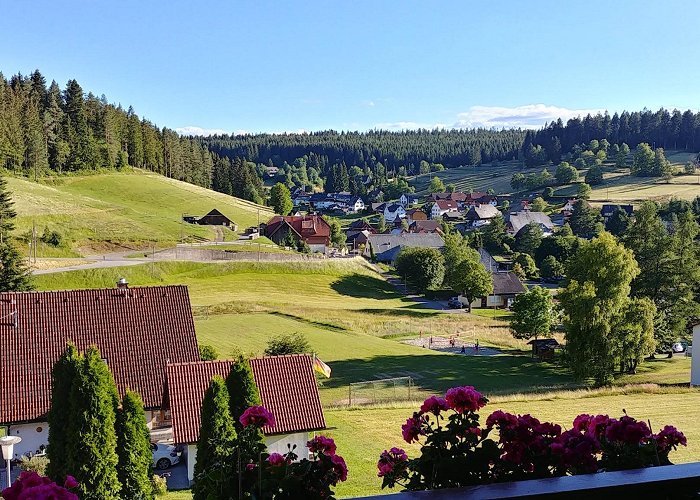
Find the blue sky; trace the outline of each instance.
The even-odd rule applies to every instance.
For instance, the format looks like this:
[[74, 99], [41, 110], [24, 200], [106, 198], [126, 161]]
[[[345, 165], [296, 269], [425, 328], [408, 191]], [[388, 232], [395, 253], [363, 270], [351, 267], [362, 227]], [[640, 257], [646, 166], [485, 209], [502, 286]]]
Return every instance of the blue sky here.
[[49, 81], [55, 78], [62, 87], [69, 78], [76, 78], [85, 90], [106, 95], [110, 101], [133, 106], [137, 112], [162, 126], [227, 131], [284, 131], [336, 129], [497, 126], [538, 126], [555, 116], [566, 118], [593, 110], [637, 110], [662, 107], [700, 109], [700, 54], [700, 1], [537, 1], [395, 1], [391, 0], [219, 1], [75, 0], [3, 2], [0, 12], [0, 69], [6, 76], [39, 68]]

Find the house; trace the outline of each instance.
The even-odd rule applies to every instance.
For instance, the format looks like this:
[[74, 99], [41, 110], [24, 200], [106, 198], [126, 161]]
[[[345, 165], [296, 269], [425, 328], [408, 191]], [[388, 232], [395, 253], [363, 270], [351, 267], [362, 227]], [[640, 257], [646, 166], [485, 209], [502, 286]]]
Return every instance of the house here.
[[234, 231], [237, 229], [237, 225], [230, 219], [224, 215], [217, 209], [212, 209], [210, 212], [203, 216], [183, 215], [183, 221], [188, 223], [202, 225], [214, 225], [225, 226]]
[[349, 211], [352, 213], [357, 213], [361, 212], [365, 210], [366, 206], [364, 202], [361, 197], [353, 197], [348, 205]]
[[457, 202], [453, 200], [443, 199], [438, 199], [433, 205], [431, 209], [431, 219], [437, 219], [447, 212], [454, 212], [458, 211], [458, 206]]
[[408, 223], [411, 224], [412, 222], [421, 220], [422, 221], [428, 220], [428, 216], [422, 209], [418, 208], [414, 208], [407, 211], [406, 215]]
[[369, 258], [373, 252], [377, 261], [388, 263], [393, 263], [400, 250], [405, 247], [414, 247], [433, 248], [440, 249], [444, 247], [444, 241], [439, 233], [403, 233], [398, 235], [388, 234], [371, 234], [368, 238], [368, 244], [365, 249], [364, 256]]
[[522, 212], [511, 213], [507, 222], [507, 231], [512, 235], [517, 235], [521, 229], [530, 223], [538, 223], [542, 229], [544, 236], [550, 236], [553, 232], [554, 225], [549, 216], [542, 212], [520, 211]]
[[369, 235], [375, 233], [372, 231], [363, 230], [359, 231], [348, 231], [347, 235], [346, 246], [352, 249], [353, 251], [357, 251], [364, 248], [368, 241]]
[[[442, 192], [438, 193], [433, 193], [430, 198], [434, 201], [443, 200], [449, 200], [457, 202], [463, 203], [468, 199], [468, 195], [462, 192]], [[480, 193], [481, 196], [486, 193]]]
[[408, 233], [437, 233], [441, 235], [443, 234], [442, 227], [440, 222], [436, 220], [418, 220], [411, 223], [408, 228]]
[[614, 204], [604, 204], [601, 210], [601, 214], [603, 217], [606, 224], [615, 211], [619, 209], [624, 211], [628, 217], [632, 216], [634, 211], [633, 206], [629, 204], [622, 204], [618, 205]]
[[372, 225], [365, 219], [359, 219], [352, 222], [349, 226], [347, 232], [356, 231], [363, 231], [365, 230], [373, 233], [376, 232]]
[[[495, 308], [510, 308], [516, 296], [526, 291], [525, 287], [514, 272], [507, 271], [505, 272], [492, 272], [493, 284], [493, 293], [487, 297], [478, 298], [472, 303], [472, 307], [477, 307], [486, 308], [490, 307]], [[459, 299], [463, 304], [468, 305], [467, 299], [460, 294]]]
[[326, 249], [330, 244], [331, 227], [321, 216], [315, 215], [309, 216], [275, 216], [267, 222], [264, 228], [264, 235], [274, 242], [279, 245], [283, 245], [287, 238], [287, 234], [291, 234], [295, 242], [303, 241], [308, 244], [312, 252], [318, 252], [325, 253]]
[[394, 221], [397, 217], [402, 219], [406, 217], [406, 212], [404, 208], [401, 204], [395, 203], [390, 203], [385, 206], [383, 215], [386, 221]]
[[[489, 307], [494, 307], [507, 308], [511, 306], [513, 301], [517, 295], [526, 291], [525, 287], [516, 275], [512, 272], [508, 270], [504, 270], [504, 266], [495, 259], [489, 252], [482, 248], [479, 249], [481, 263], [492, 276], [494, 289], [492, 294], [487, 297], [477, 299], [472, 303], [472, 307], [482, 308]], [[460, 295], [459, 299], [463, 304], [468, 305], [467, 299]]]
[[311, 193], [306, 192], [304, 187], [300, 187], [295, 189], [291, 194], [293, 204], [296, 208], [303, 205], [307, 205], [310, 203]]
[[167, 363], [196, 362], [200, 359], [188, 291], [186, 286], [152, 286], [131, 288], [121, 279], [116, 288], [41, 292], [0, 292], [0, 343], [2, 347], [0, 367], [0, 426], [5, 426], [7, 434], [23, 438], [14, 450], [16, 456], [38, 453], [46, 448], [48, 439], [47, 413], [51, 402], [51, 370], [70, 340], [82, 351], [95, 344], [114, 377], [119, 392], [122, 396], [127, 388], [138, 392], [143, 399], [148, 427], [154, 429], [169, 425], [169, 416], [162, 406]]
[[326, 193], [313, 193], [309, 198], [309, 203], [312, 208], [316, 210], [322, 210], [331, 208], [332, 206], [336, 204], [336, 201]]
[[[295, 450], [302, 459], [310, 433], [325, 429], [326, 425], [313, 369], [311, 356], [303, 354], [254, 358], [250, 360], [254, 380], [259, 390], [262, 404], [275, 415], [275, 426], [262, 428], [268, 452], [286, 453], [290, 446], [296, 446]], [[218, 375], [226, 378], [234, 361], [227, 360], [172, 363], [167, 365], [167, 403], [172, 420], [173, 440], [177, 445], [187, 445], [187, 471], [189, 481], [193, 480], [196, 457], [196, 447], [201, 421], [200, 408], [206, 391], [213, 376]]]
[[576, 198], [569, 198], [562, 208], [560, 212], [565, 220], [569, 219], [573, 212], [575, 203], [578, 201]]
[[265, 168], [265, 172], [268, 177], [273, 177], [277, 176], [279, 172], [279, 168], [275, 166], [268, 166], [266, 167]]
[[371, 210], [371, 211], [375, 213], [379, 213], [383, 214], [387, 204], [386, 202], [374, 202], [370, 204]]
[[418, 195], [411, 193], [405, 193], [400, 196], [399, 201], [400, 204], [405, 207], [409, 207], [417, 204], [420, 198]]
[[471, 223], [472, 227], [479, 227], [489, 223], [492, 218], [497, 217], [501, 215], [500, 211], [493, 205], [489, 204], [484, 204], [482, 205], [475, 205], [470, 208], [465, 217], [467, 221]]
[[485, 204], [491, 205], [495, 207], [498, 205], [498, 199], [495, 195], [491, 195], [485, 194], [487, 195], [480, 196], [479, 198], [475, 199], [475, 205], [487, 205]]
[[455, 222], [460, 222], [464, 220], [464, 214], [461, 212], [454, 210], [446, 212], [442, 216], [442, 220], [446, 222], [457, 223]]

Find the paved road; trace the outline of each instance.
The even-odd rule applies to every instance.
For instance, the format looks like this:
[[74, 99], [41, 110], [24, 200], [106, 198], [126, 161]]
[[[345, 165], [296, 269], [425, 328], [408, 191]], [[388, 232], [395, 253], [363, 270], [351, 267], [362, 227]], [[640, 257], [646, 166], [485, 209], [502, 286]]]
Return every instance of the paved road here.
[[33, 274], [37, 275], [79, 270], [88, 269], [95, 269], [136, 265], [151, 261], [148, 257], [134, 258], [128, 258], [127, 256], [136, 253], [133, 249], [127, 251], [123, 251], [77, 258], [48, 258], [44, 260], [56, 261], [60, 261], [64, 260], [68, 262], [73, 261], [77, 259], [90, 261], [91, 262], [47, 269], [32, 270]]

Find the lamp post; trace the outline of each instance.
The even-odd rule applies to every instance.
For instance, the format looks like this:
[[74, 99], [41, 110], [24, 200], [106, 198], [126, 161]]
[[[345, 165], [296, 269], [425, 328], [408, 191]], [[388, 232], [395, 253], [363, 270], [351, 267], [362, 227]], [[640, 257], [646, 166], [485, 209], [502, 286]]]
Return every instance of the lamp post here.
[[2, 449], [2, 453], [7, 462], [7, 487], [10, 487], [11, 483], [11, 473], [10, 469], [11, 465], [10, 462], [13, 456], [13, 451], [14, 445], [20, 443], [22, 439], [18, 436], [5, 436], [0, 438], [0, 446]]

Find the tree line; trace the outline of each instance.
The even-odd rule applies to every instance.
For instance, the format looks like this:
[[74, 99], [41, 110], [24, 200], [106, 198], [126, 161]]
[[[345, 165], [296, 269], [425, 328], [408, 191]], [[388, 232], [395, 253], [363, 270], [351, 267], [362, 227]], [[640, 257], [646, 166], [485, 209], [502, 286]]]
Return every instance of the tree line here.
[[138, 116], [130, 106], [126, 111], [119, 105], [109, 103], [103, 93], [99, 98], [91, 92], [86, 94], [76, 79], [69, 80], [63, 90], [54, 80], [47, 86], [45, 78], [38, 69], [27, 76], [16, 74], [8, 80], [0, 72], [0, 165], [8, 170], [33, 178], [51, 174], [103, 169], [122, 169], [128, 166], [141, 168], [194, 184], [210, 187], [214, 156], [200, 142], [179, 136], [173, 129], [160, 128], [146, 119]]
[[700, 151], [700, 112], [694, 113], [689, 110], [682, 112], [676, 109], [672, 111], [662, 108], [655, 112], [647, 109], [635, 112], [624, 111], [611, 116], [607, 113], [569, 119], [565, 125], [560, 118], [537, 131], [529, 131], [525, 134], [521, 150], [521, 158], [532, 161], [534, 155], [535, 159], [560, 163], [563, 154], [572, 152], [577, 145], [585, 145], [594, 140], [600, 141], [604, 139], [611, 144], [627, 144], [631, 149], [642, 143], [648, 143], [652, 148], [677, 149], [692, 151]]

